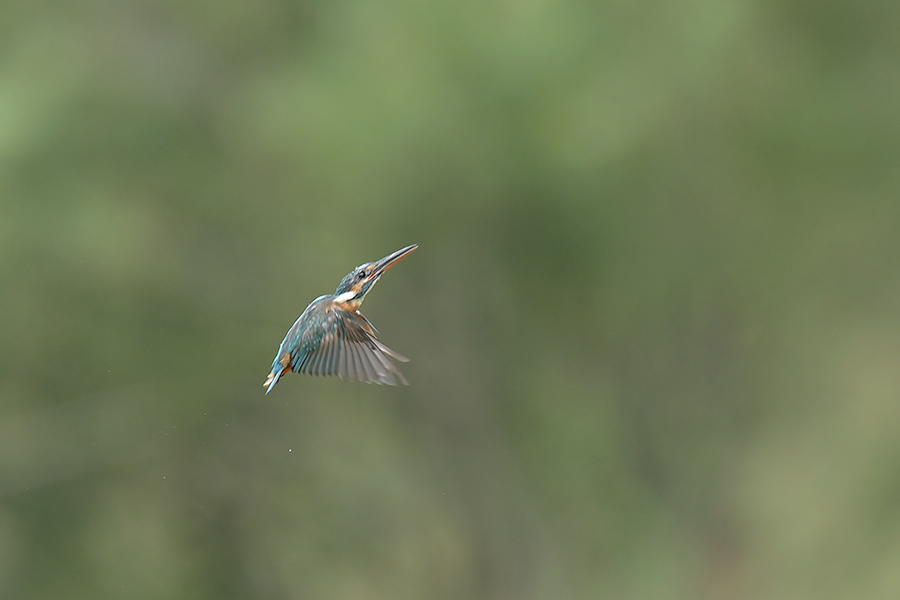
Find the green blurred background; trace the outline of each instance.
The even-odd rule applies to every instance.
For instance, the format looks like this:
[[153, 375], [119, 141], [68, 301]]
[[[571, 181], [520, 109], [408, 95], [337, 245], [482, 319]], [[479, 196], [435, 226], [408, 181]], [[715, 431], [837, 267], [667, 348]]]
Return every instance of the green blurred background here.
[[[78, 0], [5, 4], [0, 11], [0, 593], [3, 599], [667, 599], [897, 599], [900, 587], [900, 3], [869, 1], [481, 2], [228, 0], [220, 2]], [[290, 375], [265, 397], [262, 384], [283, 334], [311, 299], [332, 290], [350, 269], [411, 243], [421, 248], [385, 277], [364, 306], [386, 344], [413, 359], [401, 367], [412, 386], [393, 388]]]

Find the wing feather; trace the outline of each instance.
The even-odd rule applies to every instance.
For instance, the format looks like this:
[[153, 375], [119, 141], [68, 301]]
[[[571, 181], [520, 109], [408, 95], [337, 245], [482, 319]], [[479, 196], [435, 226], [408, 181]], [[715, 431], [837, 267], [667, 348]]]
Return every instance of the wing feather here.
[[375, 375], [363, 351], [362, 346], [358, 343], [353, 343], [353, 348], [357, 355], [363, 374], [362, 381], [369, 383], [375, 379]]
[[343, 379], [350, 381], [349, 372], [349, 367], [348, 362], [349, 358], [347, 352], [348, 344], [338, 343], [339, 352], [338, 375]]
[[320, 354], [317, 349], [307, 353], [307, 356], [304, 362], [304, 373], [312, 375], [316, 374], [315, 373], [316, 363], [318, 358]]
[[348, 357], [347, 373], [348, 372], [348, 381], [361, 381], [363, 378], [361, 370], [361, 365], [355, 350], [355, 345], [345, 339], [341, 342]]
[[320, 345], [313, 353], [310, 364], [310, 373], [314, 375], [321, 375], [321, 370], [322, 364], [325, 353], [325, 349], [324, 345]]
[[372, 335], [371, 339], [375, 344], [379, 351], [399, 361], [404, 362], [409, 362], [410, 359], [394, 351], [385, 345], [379, 340]]
[[352, 356], [349, 351], [349, 344], [343, 343], [340, 344], [341, 350], [341, 369], [340, 376], [348, 381], [357, 381], [352, 375], [354, 368]]
[[378, 373], [379, 379], [378, 383], [395, 384], [395, 379], [391, 370], [387, 357], [373, 346], [368, 346], [369, 351], [367, 353], [370, 360]]
[[327, 353], [323, 365], [323, 375], [332, 375], [336, 373], [335, 364], [335, 358], [337, 350], [339, 346], [339, 342], [334, 334], [330, 334], [327, 338], [327, 347], [326, 351]]
[[330, 344], [327, 335], [320, 346], [320, 351], [316, 353], [319, 355], [317, 359], [316, 370], [315, 375], [321, 375], [326, 374], [326, 363]]
[[315, 368], [315, 375], [323, 375], [325, 372], [325, 362], [326, 362], [329, 344], [326, 343], [322, 345], [319, 352], [317, 352], [317, 358]]
[[379, 384], [384, 383], [385, 373], [384, 375], [383, 368], [379, 362], [371, 351], [371, 349], [367, 344], [362, 346], [361, 347], [361, 351], [370, 368], [370, 372], [373, 377], [372, 381]]
[[323, 375], [332, 375], [334, 372], [333, 366], [334, 360], [335, 349], [337, 345], [332, 335], [327, 340], [326, 356], [325, 357], [323, 367]]
[[381, 361], [384, 371], [383, 377], [384, 383], [391, 385], [396, 385], [398, 381], [408, 386], [408, 383], [400, 372], [385, 353], [381, 352], [380, 347], [375, 350], [373, 350], [372, 355]]
[[301, 351], [302, 352], [298, 352], [296, 356], [292, 362], [292, 369], [296, 372], [306, 372], [305, 366], [309, 359], [309, 353]]
[[364, 382], [366, 378], [360, 358], [358, 354], [356, 344], [346, 341], [343, 343], [345, 343], [352, 358], [353, 364], [353, 376], [352, 380], [355, 381]]
[[395, 385], [399, 382], [408, 385], [406, 380], [391, 359], [405, 362], [409, 360], [386, 346], [375, 337], [375, 329], [361, 313], [346, 311], [334, 306], [324, 311], [326, 317], [316, 326], [305, 329], [301, 336], [299, 345], [292, 358], [291, 367], [293, 371], [316, 375], [337, 375], [346, 380]]

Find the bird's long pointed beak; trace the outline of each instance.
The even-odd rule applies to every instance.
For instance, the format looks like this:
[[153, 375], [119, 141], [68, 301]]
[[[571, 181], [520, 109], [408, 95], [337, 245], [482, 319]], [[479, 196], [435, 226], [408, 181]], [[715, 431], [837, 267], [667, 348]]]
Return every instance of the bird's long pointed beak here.
[[376, 262], [375, 266], [369, 276], [369, 278], [377, 278], [393, 265], [419, 247], [417, 244], [412, 244], [389, 255]]

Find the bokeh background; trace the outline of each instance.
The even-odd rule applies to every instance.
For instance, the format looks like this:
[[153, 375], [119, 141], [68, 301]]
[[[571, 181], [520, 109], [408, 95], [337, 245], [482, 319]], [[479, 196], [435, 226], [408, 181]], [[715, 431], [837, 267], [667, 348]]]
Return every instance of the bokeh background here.
[[[897, 599], [900, 589], [900, 7], [894, 0], [610, 2], [515, 0], [484, 2], [230, 0], [220, 2], [78, 0], [5, 4], [0, 12], [0, 597], [6, 599], [583, 599]], [[364, 307], [387, 345], [413, 359], [402, 368], [412, 385], [394, 388], [291, 375], [264, 397], [262, 384], [283, 334], [311, 299], [334, 288], [347, 271], [411, 243], [421, 248], [385, 276]]]

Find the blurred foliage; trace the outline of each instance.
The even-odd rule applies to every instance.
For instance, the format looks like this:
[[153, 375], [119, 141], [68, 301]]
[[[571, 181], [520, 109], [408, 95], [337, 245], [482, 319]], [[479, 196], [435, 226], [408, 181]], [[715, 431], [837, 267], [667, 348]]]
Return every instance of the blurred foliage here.
[[[353, 598], [890, 599], [900, 597], [900, 279], [900, 4], [884, 0], [620, 2], [290, 2], [283, 0], [204, 2], [80, 0], [5, 4], [0, 15], [0, 598], [44, 599], [166, 598], [223, 599]], [[392, 389], [290, 375], [267, 397], [261, 386], [283, 333], [311, 299], [332, 289], [352, 267], [414, 242], [421, 248], [386, 277], [364, 307], [386, 343], [414, 360], [402, 367], [412, 386]]]

